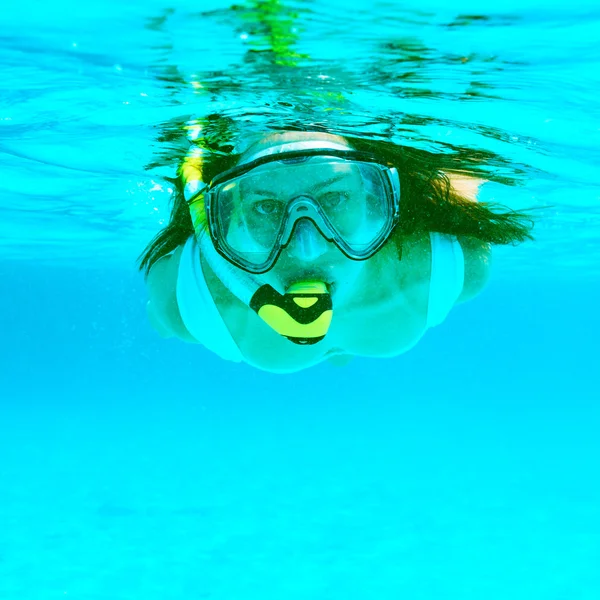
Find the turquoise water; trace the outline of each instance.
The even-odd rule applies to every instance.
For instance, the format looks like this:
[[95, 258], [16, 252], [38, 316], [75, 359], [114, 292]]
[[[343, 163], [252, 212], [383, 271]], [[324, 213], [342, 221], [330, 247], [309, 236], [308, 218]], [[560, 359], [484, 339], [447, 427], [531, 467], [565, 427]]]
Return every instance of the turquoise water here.
[[[0, 304], [0, 599], [14, 600], [65, 598], [92, 599], [338, 600], [437, 599], [594, 600], [600, 597], [600, 424], [597, 338], [600, 331], [600, 199], [597, 180], [599, 158], [600, 11], [592, 1], [553, 6], [535, 1], [484, 7], [474, 3], [315, 2], [175, 3], [150, 2], [14, 3], [0, 13], [0, 266], [3, 284]], [[369, 135], [434, 152], [467, 155], [488, 178], [480, 198], [516, 208], [539, 208], [535, 242], [495, 249], [493, 279], [481, 297], [458, 307], [408, 354], [389, 360], [356, 359], [343, 369], [325, 364], [295, 375], [277, 376], [221, 361], [198, 346], [157, 338], [145, 320], [145, 284], [135, 269], [136, 256], [168, 217], [169, 183], [184, 147], [181, 125], [211, 113], [228, 115], [253, 131], [272, 124], [313, 123], [356, 135]]]

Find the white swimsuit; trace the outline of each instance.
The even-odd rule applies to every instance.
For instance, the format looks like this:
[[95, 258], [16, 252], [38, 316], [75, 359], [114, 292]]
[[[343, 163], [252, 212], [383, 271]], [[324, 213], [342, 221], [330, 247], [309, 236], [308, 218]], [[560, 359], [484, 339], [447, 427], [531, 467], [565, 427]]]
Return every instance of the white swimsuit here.
[[[178, 305], [184, 325], [192, 336], [207, 348], [224, 359], [236, 362], [242, 362], [244, 358], [225, 324], [208, 288], [201, 265], [199, 247], [193, 235], [187, 241], [181, 254], [176, 291]], [[430, 236], [432, 261], [427, 319], [427, 328], [438, 325], [443, 322], [462, 291], [464, 282], [464, 255], [459, 242], [454, 236], [431, 232]]]

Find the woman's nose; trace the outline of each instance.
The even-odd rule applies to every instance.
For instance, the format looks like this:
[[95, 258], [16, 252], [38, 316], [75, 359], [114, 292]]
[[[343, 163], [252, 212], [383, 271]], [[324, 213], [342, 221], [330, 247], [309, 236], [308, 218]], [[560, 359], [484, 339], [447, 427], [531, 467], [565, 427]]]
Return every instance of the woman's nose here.
[[290, 242], [287, 249], [290, 256], [297, 259], [305, 261], [312, 261], [318, 258], [327, 252], [327, 240], [324, 238], [316, 227], [309, 219], [303, 218], [296, 223]]

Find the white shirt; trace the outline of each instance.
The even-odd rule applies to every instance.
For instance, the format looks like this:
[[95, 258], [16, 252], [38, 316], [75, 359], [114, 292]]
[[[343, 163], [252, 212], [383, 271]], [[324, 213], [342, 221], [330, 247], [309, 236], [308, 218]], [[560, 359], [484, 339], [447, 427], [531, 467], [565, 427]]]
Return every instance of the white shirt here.
[[[187, 240], [181, 255], [179, 267], [176, 293], [179, 309], [184, 325], [192, 336], [207, 348], [224, 359], [236, 362], [242, 362], [244, 358], [229, 331], [221, 315], [207, 286], [200, 260], [200, 249], [193, 235]], [[455, 236], [430, 232], [431, 254], [431, 271], [427, 318], [427, 328], [438, 325], [443, 322], [460, 295], [464, 284], [464, 256], [461, 246]]]

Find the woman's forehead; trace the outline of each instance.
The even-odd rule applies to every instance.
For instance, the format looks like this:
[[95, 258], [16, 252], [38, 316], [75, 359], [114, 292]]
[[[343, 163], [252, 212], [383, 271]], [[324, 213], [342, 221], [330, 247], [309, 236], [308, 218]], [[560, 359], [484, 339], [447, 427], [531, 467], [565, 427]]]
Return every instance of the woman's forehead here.
[[319, 156], [315, 156], [300, 164], [289, 164], [274, 162], [256, 167], [242, 179], [241, 185], [247, 190], [251, 189], [257, 186], [270, 189], [283, 186], [283, 188], [308, 187], [326, 182], [332, 183], [343, 182], [349, 185], [356, 185], [356, 181], [360, 179], [360, 174], [356, 166], [345, 161]]
[[253, 143], [242, 152], [240, 160], [240, 164], [244, 162], [254, 155], [264, 150], [278, 146], [295, 142], [316, 142], [331, 143], [351, 149], [351, 147], [347, 140], [341, 136], [319, 132], [307, 132], [288, 131], [284, 132], [278, 132], [267, 134]]

